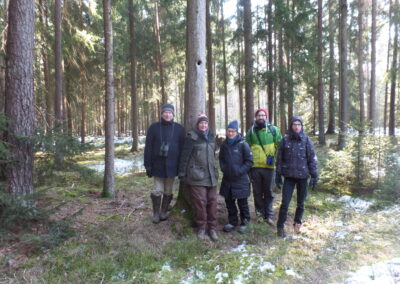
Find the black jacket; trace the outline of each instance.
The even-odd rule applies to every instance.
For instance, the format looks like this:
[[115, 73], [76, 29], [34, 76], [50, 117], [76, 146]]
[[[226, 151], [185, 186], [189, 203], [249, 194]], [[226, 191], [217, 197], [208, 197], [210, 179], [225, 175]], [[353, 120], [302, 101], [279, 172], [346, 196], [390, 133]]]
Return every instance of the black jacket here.
[[285, 177], [297, 178], [301, 179], [310, 177], [318, 177], [317, 163], [317, 159], [315, 153], [313, 144], [310, 138], [302, 132], [296, 135], [289, 129], [289, 134], [284, 137], [279, 147], [276, 170], [276, 173], [284, 176]]
[[217, 186], [218, 180], [218, 172], [215, 159], [215, 137], [209, 130], [207, 140], [203, 135], [196, 131], [190, 131], [186, 136], [179, 166], [179, 176], [184, 177], [185, 183], [190, 185], [207, 186]]
[[[144, 165], [146, 170], [150, 171], [153, 176], [161, 178], [168, 178], [177, 176], [180, 157], [182, 151], [185, 134], [184, 128], [180, 124], [172, 122], [167, 122], [163, 121], [154, 123], [149, 127], [146, 138], [144, 153]], [[168, 157], [160, 157], [160, 148], [163, 141], [169, 143]]]
[[234, 199], [240, 199], [249, 197], [250, 193], [250, 184], [248, 176], [248, 172], [253, 165], [253, 155], [248, 144], [239, 136], [237, 140], [233, 144], [229, 144], [227, 140], [223, 142], [220, 149], [219, 158], [220, 167], [223, 173], [223, 177], [220, 190], [220, 194], [226, 198], [230, 195]]

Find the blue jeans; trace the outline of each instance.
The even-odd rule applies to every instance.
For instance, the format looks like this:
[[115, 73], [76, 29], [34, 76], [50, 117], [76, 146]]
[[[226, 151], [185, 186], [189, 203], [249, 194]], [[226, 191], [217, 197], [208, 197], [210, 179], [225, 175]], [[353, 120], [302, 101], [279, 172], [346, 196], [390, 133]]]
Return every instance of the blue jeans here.
[[301, 224], [302, 222], [301, 220], [303, 216], [304, 210], [304, 202], [306, 198], [307, 194], [307, 178], [305, 179], [289, 178], [285, 178], [283, 187], [282, 192], [282, 201], [279, 212], [279, 217], [277, 225], [278, 228], [283, 228], [285, 223], [287, 219], [287, 214], [290, 202], [292, 198], [293, 192], [296, 185], [297, 191], [297, 205], [295, 215], [294, 222]]

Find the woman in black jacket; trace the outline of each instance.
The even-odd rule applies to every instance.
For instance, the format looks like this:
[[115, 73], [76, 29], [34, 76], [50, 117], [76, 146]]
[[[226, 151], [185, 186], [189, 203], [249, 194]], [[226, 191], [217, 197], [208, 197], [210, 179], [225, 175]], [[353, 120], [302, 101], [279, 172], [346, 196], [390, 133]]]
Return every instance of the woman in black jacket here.
[[227, 138], [222, 144], [220, 149], [219, 158], [220, 166], [223, 173], [223, 177], [220, 190], [220, 194], [224, 196], [228, 212], [228, 219], [229, 223], [224, 226], [224, 232], [231, 232], [238, 223], [238, 212], [236, 202], [237, 201], [240, 213], [240, 218], [241, 220], [239, 232], [243, 234], [246, 223], [250, 221], [250, 214], [247, 200], [250, 194], [250, 184], [248, 176], [248, 172], [253, 164], [253, 156], [249, 146], [238, 133], [238, 123], [235, 119], [233, 122], [230, 122], [227, 128]]
[[294, 116], [291, 120], [291, 124], [289, 130], [289, 134], [284, 137], [279, 147], [276, 169], [276, 185], [280, 188], [282, 184], [282, 174], [285, 178], [282, 191], [282, 202], [280, 208], [277, 226], [277, 234], [281, 237], [285, 237], [284, 225], [286, 221], [288, 209], [293, 193], [295, 185], [297, 189], [297, 205], [293, 225], [295, 233], [300, 233], [302, 218], [304, 211], [304, 204], [307, 194], [307, 183], [309, 176], [311, 176], [310, 183], [311, 188], [316, 186], [318, 178], [317, 165], [317, 161], [312, 141], [303, 131], [303, 121], [299, 116]]

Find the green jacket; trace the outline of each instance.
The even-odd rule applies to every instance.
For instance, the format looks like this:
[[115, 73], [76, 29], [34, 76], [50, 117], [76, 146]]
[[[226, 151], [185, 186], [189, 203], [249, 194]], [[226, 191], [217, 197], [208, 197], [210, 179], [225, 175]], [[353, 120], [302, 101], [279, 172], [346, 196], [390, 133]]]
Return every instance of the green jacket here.
[[216, 166], [215, 153], [215, 136], [209, 131], [208, 139], [207, 140], [200, 135], [195, 131], [190, 131], [185, 139], [179, 167], [178, 175], [185, 178], [185, 183], [190, 185], [209, 186], [217, 186], [218, 180], [218, 170]]
[[[277, 156], [278, 149], [282, 139], [282, 135], [278, 127], [271, 125], [275, 131], [275, 138], [267, 124], [267, 127], [260, 130], [256, 129], [253, 125], [251, 128], [246, 134], [245, 140], [250, 146], [253, 153], [253, 162], [254, 160], [253, 168], [267, 168], [274, 169], [276, 164]], [[273, 165], [267, 165], [267, 156], [273, 156], [274, 158]], [[257, 132], [261, 141], [263, 148], [262, 148], [258, 139], [256, 133]]]

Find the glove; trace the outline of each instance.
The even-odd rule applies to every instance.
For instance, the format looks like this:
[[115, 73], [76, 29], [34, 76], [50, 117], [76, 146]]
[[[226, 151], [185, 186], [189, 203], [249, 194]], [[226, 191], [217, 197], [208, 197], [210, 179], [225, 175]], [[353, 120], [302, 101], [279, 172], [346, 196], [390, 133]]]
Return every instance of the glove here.
[[146, 173], [147, 177], [151, 178], [153, 176], [151, 170], [152, 169], [146, 169]]
[[282, 175], [280, 174], [276, 174], [275, 179], [275, 181], [276, 187], [280, 189], [281, 188], [283, 183], [282, 180]]
[[311, 186], [312, 190], [315, 190], [315, 186], [317, 185], [318, 181], [318, 177], [313, 177], [310, 179], [309, 186], [310, 188]]

